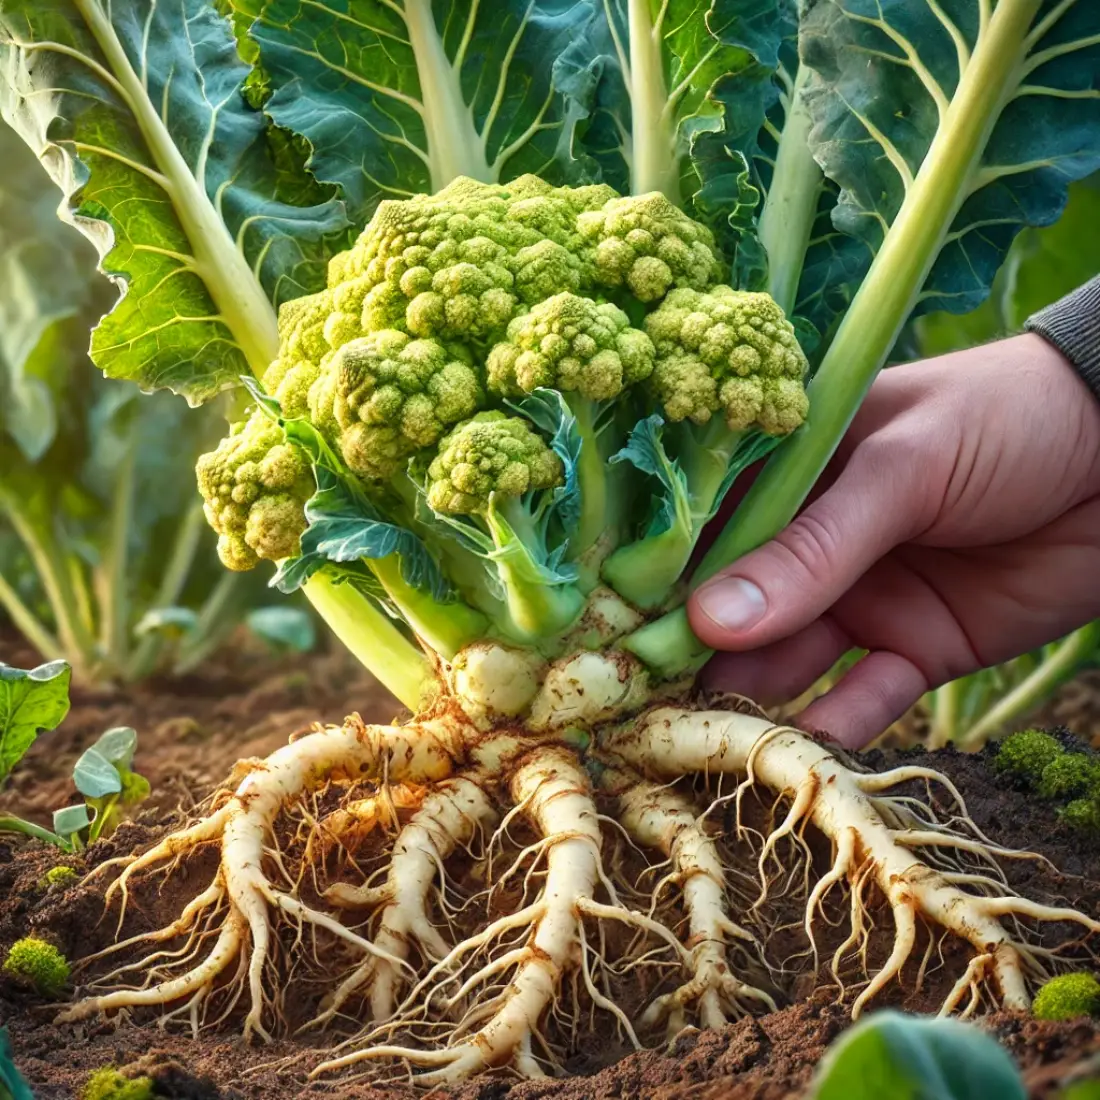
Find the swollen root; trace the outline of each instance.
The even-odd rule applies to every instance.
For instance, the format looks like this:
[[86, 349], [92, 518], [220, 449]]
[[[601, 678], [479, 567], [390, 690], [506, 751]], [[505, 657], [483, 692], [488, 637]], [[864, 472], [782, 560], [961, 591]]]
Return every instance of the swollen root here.
[[[178, 921], [166, 929], [130, 939], [128, 946], [142, 941], [153, 943], [190, 933], [180, 964], [192, 963], [180, 975], [162, 981], [86, 997], [61, 1014], [60, 1022], [80, 1020], [99, 1013], [140, 1006], [171, 1004], [187, 997], [185, 1004], [174, 1012], [188, 1011], [193, 1031], [198, 1031], [201, 1007], [221, 977], [237, 966], [229, 985], [245, 984], [250, 998], [243, 1032], [271, 1038], [264, 1020], [269, 999], [265, 991], [264, 974], [271, 950], [273, 915], [283, 914], [300, 926], [308, 926], [332, 934], [367, 955], [401, 967], [403, 960], [389, 954], [330, 916], [307, 905], [291, 893], [276, 888], [262, 870], [277, 815], [315, 783], [340, 777], [357, 780], [385, 775], [394, 779], [427, 783], [447, 778], [459, 748], [445, 727], [411, 726], [401, 728], [366, 725], [354, 718], [341, 727], [322, 730], [291, 743], [255, 765], [226, 804], [209, 818], [169, 837], [129, 864], [107, 894], [121, 893], [124, 907], [129, 881], [136, 872], [176, 861], [205, 842], [220, 842], [222, 855], [214, 880]], [[157, 974], [164, 966], [158, 951], [127, 970]], [[220, 923], [214, 946], [199, 960], [204, 942]]]
[[[889, 786], [916, 778], [944, 782], [931, 770], [908, 768], [886, 775], [861, 775], [850, 770], [827, 749], [796, 730], [772, 726], [763, 719], [719, 711], [694, 712], [660, 707], [603, 738], [603, 751], [656, 778], [676, 778], [687, 772], [746, 776], [741, 788], [768, 788], [790, 799], [788, 814], [766, 839], [760, 857], [762, 900], [769, 887], [765, 866], [780, 842], [811, 822], [833, 842], [833, 866], [808, 893], [804, 926], [816, 960], [815, 928], [825, 899], [836, 885], [847, 882], [851, 891], [852, 930], [833, 958], [833, 974], [847, 950], [859, 948], [864, 959], [868, 929], [866, 887], [876, 883], [891, 910], [895, 932], [892, 950], [883, 967], [871, 974], [852, 1006], [856, 1018], [869, 1001], [899, 976], [915, 948], [919, 917], [969, 942], [978, 954], [942, 1007], [951, 1012], [969, 995], [975, 1006], [991, 978], [1000, 1004], [1009, 1009], [1029, 1008], [1028, 978], [1044, 978], [1038, 952], [1006, 929], [1001, 919], [1021, 916], [1039, 922], [1073, 921], [1091, 932], [1100, 931], [1100, 923], [1074, 910], [1038, 905], [1011, 894], [997, 875], [970, 873], [956, 861], [969, 853], [995, 869], [992, 855], [1024, 855], [994, 848], [973, 828], [970, 836], [914, 812], [906, 799], [888, 796]], [[968, 893], [961, 886], [980, 877], [985, 893]], [[949, 784], [963, 824], [967, 823], [965, 804]], [[917, 853], [939, 856], [934, 866]]]
[[643, 1027], [666, 1021], [669, 1036], [679, 1033], [689, 1021], [689, 1011], [703, 1027], [722, 1027], [729, 1019], [764, 1010], [774, 1011], [776, 1007], [771, 995], [738, 977], [729, 964], [730, 944], [752, 948], [758, 960], [761, 951], [754, 935], [734, 922], [728, 914], [726, 872], [716, 844], [704, 829], [702, 818], [693, 802], [679, 792], [610, 770], [604, 774], [604, 785], [618, 792], [622, 826], [639, 845], [660, 851], [671, 863], [670, 873], [653, 890], [653, 909], [657, 908], [662, 890], [668, 885], [679, 890], [688, 919], [687, 946], [691, 953], [688, 982], [654, 1000], [642, 1017]]
[[[559, 1073], [600, 1016], [612, 1021], [622, 1041], [641, 1047], [691, 1025], [716, 1027], [746, 1014], [770, 1011], [794, 970], [775, 950], [804, 936], [801, 969], [849, 994], [855, 1014], [895, 982], [923, 939], [918, 987], [938, 941], [951, 934], [973, 945], [974, 955], [944, 999], [943, 1010], [970, 1014], [985, 1002], [1023, 1009], [1056, 952], [1036, 945], [1027, 925], [1071, 920], [1092, 933], [1100, 924], [1079, 913], [1032, 903], [1009, 892], [998, 859], [1028, 856], [1000, 849], [972, 824], [958, 790], [931, 770], [912, 766], [883, 774], [859, 774], [800, 732], [746, 714], [658, 707], [621, 726], [603, 725], [635, 711], [649, 687], [633, 659], [586, 651], [542, 667], [507, 661], [487, 642], [451, 669], [456, 693], [437, 702], [433, 716], [402, 727], [368, 726], [356, 718], [295, 741], [250, 769], [235, 791], [215, 797], [209, 815], [127, 861], [106, 893], [123, 920], [131, 897], [208, 845], [220, 849], [218, 866], [175, 920], [156, 931], [130, 937], [80, 964], [94, 980], [62, 1020], [153, 1006], [197, 1030], [239, 1017], [245, 1034], [261, 1040], [299, 1025], [319, 1030], [354, 1024], [312, 1071], [411, 1072], [423, 1084], [447, 1084], [489, 1069], [532, 1077]], [[938, 783], [956, 808], [947, 822], [898, 785]], [[880, 896], [892, 919], [892, 947], [884, 963], [873, 965], [871, 935]], [[832, 842], [829, 865], [816, 872], [809, 835], [817, 830]], [[846, 890], [847, 926], [828, 916]], [[477, 703], [465, 697], [482, 681], [497, 686]], [[779, 898], [801, 916], [780, 927]], [[295, 1003], [281, 992], [305, 975]]]

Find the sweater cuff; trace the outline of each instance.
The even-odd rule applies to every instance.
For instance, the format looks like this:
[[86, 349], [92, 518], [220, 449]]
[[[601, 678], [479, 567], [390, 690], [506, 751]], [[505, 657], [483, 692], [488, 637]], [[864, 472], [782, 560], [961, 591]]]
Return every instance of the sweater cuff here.
[[1025, 323], [1025, 330], [1041, 335], [1061, 351], [1074, 367], [1094, 395], [1100, 400], [1100, 275], [1063, 298], [1031, 316]]

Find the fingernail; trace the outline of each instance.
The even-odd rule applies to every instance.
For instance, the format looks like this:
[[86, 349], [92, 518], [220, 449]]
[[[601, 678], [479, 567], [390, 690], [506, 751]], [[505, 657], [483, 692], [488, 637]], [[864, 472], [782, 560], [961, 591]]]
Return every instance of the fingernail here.
[[758, 586], [743, 578], [731, 577], [705, 585], [697, 593], [696, 606], [718, 626], [726, 630], [743, 631], [756, 624], [764, 615], [767, 609], [764, 593]]

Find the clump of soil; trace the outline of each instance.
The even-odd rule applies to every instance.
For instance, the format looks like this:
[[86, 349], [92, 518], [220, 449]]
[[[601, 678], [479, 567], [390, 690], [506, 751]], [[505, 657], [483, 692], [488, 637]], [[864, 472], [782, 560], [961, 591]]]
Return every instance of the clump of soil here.
[[[399, 706], [342, 656], [324, 654], [276, 661], [235, 650], [185, 683], [158, 683], [124, 692], [75, 692], [73, 711], [62, 730], [41, 738], [0, 805], [43, 821], [72, 794], [67, 777], [78, 753], [109, 725], [132, 724], [140, 733], [138, 769], [152, 780], [155, 796], [136, 819], [80, 857], [64, 857], [40, 844], [0, 844], [0, 952], [15, 939], [32, 933], [50, 939], [75, 959], [113, 941], [117, 908], [105, 917], [102, 894], [109, 876], [75, 888], [44, 887], [43, 875], [60, 861], [82, 870], [151, 842], [224, 779], [238, 758], [264, 755], [319, 718], [335, 722], [354, 711], [379, 721], [399, 712]], [[267, 1100], [316, 1095], [361, 1100], [406, 1100], [418, 1094], [402, 1082], [400, 1068], [308, 1082], [305, 1075], [333, 1036], [282, 1038], [270, 1046], [246, 1046], [233, 1019], [193, 1040], [185, 1029], [157, 1029], [155, 1012], [65, 1027], [52, 1024], [54, 1010], [0, 975], [0, 1020], [10, 1031], [19, 1065], [40, 1100], [76, 1097], [91, 1071], [107, 1063], [153, 1078], [157, 1096], [191, 1100]], [[790, 984], [787, 1007], [761, 1018], [742, 1020], [718, 1031], [684, 1033], [671, 1046], [629, 1054], [610, 1017], [596, 1015], [596, 1030], [584, 1035], [567, 1067], [576, 1077], [524, 1083], [490, 1075], [454, 1090], [455, 1100], [689, 1100], [783, 1100], [802, 1096], [826, 1049], [850, 1022], [849, 1007], [805, 972]], [[1100, 846], [1063, 826], [1052, 810], [994, 776], [985, 757], [946, 750], [920, 758], [947, 774], [962, 791], [975, 824], [1001, 844], [1040, 852], [1050, 863], [1010, 860], [1005, 867], [1013, 889], [1040, 902], [1071, 905], [1100, 917]], [[1100, 1057], [1100, 1025], [1087, 1020], [1048, 1024], [1000, 1012], [981, 1021], [1021, 1063], [1035, 1099], [1053, 1100], [1062, 1081], [1086, 1060]], [[174, 917], [214, 868], [215, 851], [151, 886], [137, 885], [126, 931], [157, 927]], [[934, 1011], [965, 965], [968, 948], [948, 941], [943, 965], [914, 993], [913, 969], [877, 1003], [915, 1011]], [[875, 769], [912, 761], [912, 755], [890, 750], [862, 758]], [[313, 987], [301, 997], [318, 997], [324, 992]]]

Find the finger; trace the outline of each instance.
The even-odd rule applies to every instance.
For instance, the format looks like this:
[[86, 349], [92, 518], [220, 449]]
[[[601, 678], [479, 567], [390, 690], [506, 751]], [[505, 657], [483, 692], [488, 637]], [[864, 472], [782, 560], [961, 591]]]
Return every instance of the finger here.
[[793, 636], [752, 651], [741, 653], [719, 653], [709, 662], [703, 673], [703, 682], [709, 690], [732, 692], [750, 698], [760, 706], [770, 707], [782, 704], [798, 697], [830, 669], [851, 646], [850, 640], [829, 616], [824, 616]]
[[886, 651], [875, 651], [864, 657], [827, 693], [811, 703], [794, 721], [801, 729], [824, 732], [848, 749], [858, 750], [866, 746], [903, 715], [929, 688], [928, 682], [916, 665], [900, 655]]
[[833, 486], [799, 516], [776, 538], [696, 589], [687, 605], [692, 628], [705, 645], [721, 650], [750, 650], [788, 636], [819, 618], [884, 554], [912, 535], [923, 519], [923, 494], [916, 480], [920, 474], [912, 463], [893, 461], [878, 446], [860, 446]]

